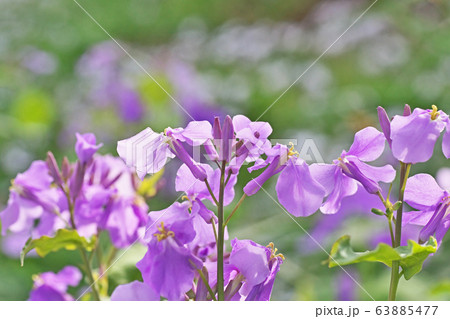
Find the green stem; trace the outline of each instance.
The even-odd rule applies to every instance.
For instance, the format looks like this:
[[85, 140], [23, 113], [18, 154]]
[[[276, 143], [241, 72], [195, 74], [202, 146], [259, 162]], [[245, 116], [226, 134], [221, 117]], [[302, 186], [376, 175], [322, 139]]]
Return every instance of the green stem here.
[[[395, 238], [393, 248], [395, 248], [401, 245], [402, 220], [403, 208], [404, 194], [407, 180], [410, 172], [411, 164], [401, 163], [400, 180], [399, 200], [401, 204], [397, 212], [395, 224]], [[389, 293], [389, 301], [395, 301], [397, 292], [398, 285], [401, 275], [400, 270], [400, 266], [398, 261], [394, 261], [392, 264], [391, 277]]]
[[80, 248], [79, 250], [81, 254], [82, 259], [84, 263], [85, 269], [89, 279], [93, 294], [94, 298], [96, 301], [100, 301], [100, 298], [97, 289], [95, 285], [95, 280], [93, 276], [92, 270], [90, 264], [88, 260], [88, 258], [84, 249]]
[[[89, 258], [88, 258], [85, 250], [81, 248], [79, 248], [80, 253], [83, 261], [85, 270], [90, 282], [90, 283], [95, 301], [100, 301], [100, 298], [95, 284], [95, 280], [92, 271]], [[70, 195], [69, 191], [66, 191], [65, 194], [67, 198], [70, 216], [70, 220], [72, 225], [73, 230], [77, 230], [74, 217], [74, 203], [71, 198]], [[67, 186], [67, 190], [69, 189]]]
[[225, 185], [224, 181], [226, 165], [226, 161], [222, 161], [221, 170], [220, 185], [218, 207], [218, 230], [217, 253], [217, 282], [218, 300], [223, 302], [224, 298], [224, 279], [223, 275], [224, 271], [223, 267], [224, 261], [224, 226], [223, 228], [224, 218], [223, 206], [224, 200], [224, 191]]
[[395, 245], [395, 240], [392, 224], [392, 220], [388, 218], [388, 221], [390, 234], [392, 247], [396, 246]]
[[209, 192], [213, 200], [217, 207], [218, 205], [219, 207], [219, 204], [212, 190], [208, 181], [209, 180], [206, 180], [204, 181]]
[[213, 216], [211, 219], [211, 222], [215, 238], [216, 244], [218, 241], [218, 237], [215, 221]]
[[198, 272], [201, 278], [209, 293], [211, 297], [214, 301], [218, 301], [217, 300], [214, 293], [211, 288], [208, 282], [208, 281], [202, 271], [203, 270], [197, 269]]
[[231, 213], [226, 220], [223, 226], [223, 227], [227, 226], [227, 225], [231, 219], [234, 214], [240, 206], [245, 199], [247, 195], [244, 193], [235, 207]]

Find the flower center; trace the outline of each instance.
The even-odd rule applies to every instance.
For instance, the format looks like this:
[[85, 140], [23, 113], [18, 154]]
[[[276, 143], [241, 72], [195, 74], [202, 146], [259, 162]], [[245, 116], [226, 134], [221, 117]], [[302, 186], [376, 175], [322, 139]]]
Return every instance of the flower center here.
[[161, 226], [157, 228], [159, 232], [154, 234], [154, 235], [157, 239], [159, 241], [163, 240], [169, 237], [174, 237], [175, 235], [173, 231], [167, 230], [164, 226], [164, 222], [161, 222]]
[[432, 111], [430, 115], [431, 116], [431, 120], [436, 120], [436, 119], [440, 114], [436, 105], [432, 105]]
[[290, 157], [296, 155], [298, 156], [299, 154], [296, 150], [295, 152], [294, 144], [291, 142], [289, 142], [289, 145], [290, 147], [288, 151], [288, 157]]
[[270, 260], [275, 259], [273, 258], [278, 258], [278, 257], [282, 259], [283, 260], [285, 260], [285, 258], [283, 254], [279, 253], [277, 254], [278, 249], [274, 246], [273, 242], [270, 242], [266, 247], [270, 249], [271, 251]]

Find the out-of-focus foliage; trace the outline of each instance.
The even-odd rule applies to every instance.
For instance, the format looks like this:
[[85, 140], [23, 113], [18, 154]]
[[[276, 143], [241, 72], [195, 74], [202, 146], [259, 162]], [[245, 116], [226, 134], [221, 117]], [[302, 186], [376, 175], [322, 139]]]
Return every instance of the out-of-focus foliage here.
[[[78, 1], [85, 9], [135, 60], [131, 59], [73, 0], [12, 1], [0, 0], [0, 207], [6, 204], [10, 180], [19, 172], [27, 168], [33, 159], [44, 158], [47, 150], [52, 150], [58, 158], [68, 153], [73, 155], [74, 132], [94, 132], [105, 147], [101, 151], [115, 154], [116, 142], [148, 126], [156, 130], [180, 125], [191, 120], [178, 104], [194, 117], [206, 118], [215, 114], [242, 113], [254, 120], [261, 116], [273, 126], [275, 138], [299, 139], [299, 150], [305, 138], [313, 138], [325, 160], [332, 159], [351, 143], [351, 134], [367, 125], [377, 126], [376, 105], [385, 106], [390, 115], [400, 112], [404, 104], [423, 107], [433, 104], [448, 112], [450, 100], [450, 3], [442, 0], [379, 1], [343, 35], [346, 30], [372, 2], [355, 0], [251, 1], [112, 0]], [[343, 270], [329, 269], [321, 264], [335, 239], [350, 233], [356, 250], [365, 251], [373, 239], [387, 232], [384, 220], [374, 218], [370, 212], [359, 212], [351, 218], [344, 216], [315, 243], [304, 231], [312, 232], [319, 221], [330, 216], [318, 215], [292, 220], [263, 192], [241, 205], [242, 209], [230, 223], [231, 237], [250, 238], [261, 243], [273, 242], [287, 258], [275, 284], [273, 299], [329, 300], [338, 297], [336, 286]], [[26, 268], [19, 268], [19, 257], [10, 257], [7, 238], [3, 238], [0, 256], [0, 299], [26, 299], [32, 283], [30, 275], [44, 271], [57, 271], [69, 263], [80, 263], [77, 253], [59, 252], [38, 260], [28, 258]], [[425, 266], [424, 270], [405, 285], [399, 284], [399, 299], [446, 299], [449, 293], [448, 285], [428, 286], [437, 278], [444, 283], [450, 280], [448, 261], [450, 243], [444, 239], [439, 251]], [[356, 265], [357, 278], [375, 299], [386, 299], [389, 278], [385, 268], [377, 264]], [[111, 271], [110, 279], [117, 284], [136, 279], [139, 275], [133, 265], [144, 253], [136, 246]], [[155, 210], [165, 206], [176, 198], [171, 181], [174, 173], [169, 166], [165, 172], [167, 182], [157, 196], [149, 200], [150, 209]], [[448, 163], [438, 151], [433, 161], [413, 168], [433, 174]], [[154, 188], [150, 178], [142, 192], [151, 197]], [[369, 295], [356, 287], [356, 298], [370, 300]], [[237, 189], [246, 181], [244, 175]]]

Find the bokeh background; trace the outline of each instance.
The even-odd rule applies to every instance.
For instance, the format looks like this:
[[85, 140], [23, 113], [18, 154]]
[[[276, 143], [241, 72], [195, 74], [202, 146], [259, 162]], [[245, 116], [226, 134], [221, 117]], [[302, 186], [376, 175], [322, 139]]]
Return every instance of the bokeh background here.
[[[443, 0], [378, 1], [312, 67], [308, 68], [373, 2], [362, 0], [273, 0], [229, 1], [207, 0], [186, 1], [178, 0], [78, 0], [102, 27], [104, 31], [72, 0], [0, 0], [0, 209], [6, 204], [11, 179], [36, 159], [43, 159], [51, 149], [59, 160], [64, 154], [74, 159], [75, 132], [93, 132], [104, 145], [100, 152], [114, 154], [117, 140], [128, 137], [149, 126], [156, 130], [184, 125], [190, 119], [170, 97], [167, 92], [197, 119], [212, 119], [214, 115], [243, 114], [255, 120], [305, 71], [309, 70], [260, 118], [273, 126], [273, 138], [298, 139], [300, 146], [305, 138], [313, 139], [325, 161], [334, 159], [351, 144], [353, 133], [368, 125], [377, 126], [376, 107], [382, 104], [391, 115], [401, 112], [405, 102], [414, 107], [428, 107], [434, 103], [448, 113], [450, 100], [450, 2]], [[273, 241], [286, 258], [276, 281], [273, 294], [273, 300], [309, 300], [370, 299], [341, 269], [329, 269], [321, 263], [328, 257], [280, 207], [262, 191], [245, 202], [229, 227], [230, 237], [248, 238], [262, 244]], [[295, 219], [328, 251], [335, 239], [349, 233], [357, 249], [364, 250], [372, 247], [387, 234], [386, 221], [350, 204], [349, 212], [334, 216], [324, 216], [318, 213], [308, 218]], [[26, 300], [32, 284], [32, 275], [44, 271], [56, 271], [69, 263], [78, 264], [77, 254], [69, 252], [53, 253], [43, 259], [30, 258], [24, 268], [20, 267], [16, 247], [10, 247], [8, 237], [1, 239], [0, 264], [0, 300]], [[447, 237], [436, 255], [427, 262], [424, 271], [409, 281], [400, 283], [399, 300], [447, 300], [450, 296], [450, 241]], [[390, 270], [378, 263], [346, 268], [376, 300], [387, 299]], [[135, 246], [111, 271], [116, 284], [139, 276], [134, 266], [144, 253], [144, 248]], [[169, 165], [157, 196], [149, 202], [150, 209], [160, 209], [169, 205], [177, 196], [173, 188], [174, 165]], [[414, 167], [413, 171], [434, 173], [449, 163], [438, 148], [431, 162]], [[249, 176], [242, 173], [237, 188], [237, 200]], [[135, 60], [131, 58], [106, 34], [105, 29]], [[274, 195], [273, 180], [266, 188]]]

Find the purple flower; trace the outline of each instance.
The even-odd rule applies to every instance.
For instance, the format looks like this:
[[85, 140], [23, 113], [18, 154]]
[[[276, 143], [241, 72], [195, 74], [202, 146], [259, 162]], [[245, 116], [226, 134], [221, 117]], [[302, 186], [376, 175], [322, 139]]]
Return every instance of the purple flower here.
[[395, 116], [392, 121], [390, 127], [390, 137], [392, 141], [392, 151], [394, 156], [400, 161], [406, 163], [411, 163], [426, 162], [431, 158], [435, 144], [442, 131], [445, 131], [442, 146], [443, 154], [450, 159], [450, 121], [448, 115], [441, 110], [440, 111], [433, 105], [431, 110], [425, 110], [418, 108], [414, 109], [413, 114], [406, 116]]
[[140, 238], [144, 230], [148, 219], [147, 214], [148, 207], [144, 201], [136, 192], [135, 186], [133, 182], [134, 177], [132, 172], [121, 159], [108, 155], [104, 156], [95, 156], [91, 164], [87, 169], [82, 179], [82, 185], [80, 194], [75, 201], [75, 220], [78, 232], [83, 236], [88, 237], [98, 233], [99, 230], [105, 230], [109, 233], [112, 243], [119, 248], [123, 248], [128, 246]]
[[407, 179], [404, 198], [406, 203], [420, 211], [416, 211], [404, 214], [404, 223], [419, 225], [423, 227], [419, 235], [419, 242], [422, 243], [426, 242], [430, 236], [435, 235], [437, 241], [440, 245], [444, 236], [450, 227], [450, 192], [441, 188], [436, 182], [433, 177], [427, 174], [418, 174]]
[[29, 298], [30, 301], [71, 301], [75, 299], [71, 295], [67, 294], [67, 289], [69, 285], [74, 287], [78, 285], [82, 277], [81, 272], [75, 267], [71, 266], [67, 266], [57, 273], [47, 272], [34, 277], [34, 285]]
[[136, 122], [141, 120], [144, 114], [144, 106], [141, 100], [141, 98], [137, 92], [125, 86], [117, 85], [118, 87], [115, 94], [119, 108], [119, 111], [122, 119], [127, 122]]
[[[391, 123], [389, 117], [387, 113], [383, 107], [379, 106], [377, 109], [378, 116], [381, 128], [390, 147], [392, 147], [391, 130]], [[407, 103], [404, 108], [404, 111], [403, 116], [409, 116], [411, 113], [411, 109], [410, 107]]]
[[111, 296], [111, 301], [159, 301], [160, 297], [150, 286], [142, 282], [137, 281], [133, 281], [133, 282], [116, 287]]
[[[196, 179], [189, 168], [184, 164], [178, 170], [175, 182], [176, 191], [185, 192], [190, 201], [207, 199], [215, 204], [206, 186], [205, 182]], [[218, 198], [220, 183], [220, 177], [221, 173], [219, 168], [214, 169], [210, 166], [206, 164], [198, 164], [203, 168], [207, 175], [207, 179], [216, 198]], [[224, 197], [224, 205], [227, 206], [233, 201], [235, 194], [234, 187], [237, 181], [237, 176], [232, 174], [225, 188]]]
[[374, 194], [381, 190], [378, 182], [383, 182], [388, 183], [393, 181], [395, 177], [395, 171], [392, 166], [388, 165], [381, 167], [375, 167], [364, 163], [376, 160], [383, 153], [385, 146], [385, 140], [382, 133], [372, 127], [368, 127], [355, 134], [355, 139], [348, 152], [344, 150], [339, 158], [331, 164], [313, 164], [310, 168], [312, 175], [324, 188], [326, 192], [327, 199], [323, 204], [320, 209], [324, 214], [335, 214], [339, 209], [343, 198], [355, 194], [357, 190], [357, 181], [370, 193]]
[[231, 243], [232, 249], [226, 269], [227, 273], [225, 276], [228, 280], [228, 287], [236, 286], [236, 289], [227, 288], [228, 293], [227, 300], [268, 301], [270, 297], [276, 275], [284, 258], [282, 254], [276, 254], [276, 250], [271, 242], [266, 248], [250, 240], [242, 240], [234, 239]]
[[355, 269], [351, 268], [345, 271], [339, 272], [339, 273], [336, 279], [335, 288], [336, 286], [336, 300], [343, 301], [352, 301], [357, 300], [358, 287], [355, 281], [355, 277], [358, 281], [358, 273]]
[[196, 235], [193, 223], [193, 219], [189, 212], [190, 202], [179, 203], [177, 202], [165, 210], [150, 212], [149, 217], [148, 229], [146, 235], [146, 239], [149, 240], [148, 251], [142, 260], [137, 263], [137, 267], [141, 271], [144, 282], [150, 286], [156, 293], [169, 300], [185, 300], [184, 294], [192, 288], [192, 283], [197, 269], [201, 269], [203, 264], [188, 248], [186, 245], [194, 240]]
[[94, 134], [90, 133], [82, 134], [76, 133], [77, 142], [76, 142], [75, 146], [75, 150], [77, 155], [79, 159], [82, 164], [89, 162], [97, 151], [103, 144], [96, 145], [96, 138]]
[[161, 170], [164, 166], [169, 158], [177, 157], [187, 165], [197, 179], [203, 180], [206, 178], [206, 174], [203, 170], [192, 158], [183, 146], [183, 142], [191, 146], [197, 146], [202, 145], [212, 138], [212, 128], [210, 123], [206, 121], [193, 121], [188, 124], [186, 128], [167, 128], [165, 133], [155, 133], [149, 127], [132, 137], [118, 142], [117, 151], [120, 157], [125, 161], [127, 165], [134, 168], [142, 180], [147, 173], [152, 174]]
[[289, 149], [284, 145], [277, 144], [270, 151], [266, 151], [267, 157], [265, 161], [261, 160], [257, 160], [254, 166], [249, 169], [249, 171], [261, 168], [268, 165], [264, 172], [254, 179], [251, 180], [244, 188], [244, 192], [249, 196], [255, 194], [269, 178], [281, 172], [277, 182], [276, 188], [279, 201], [285, 207], [287, 211], [295, 216], [309, 216], [318, 210], [322, 203], [325, 191], [321, 185], [312, 176], [308, 165], [301, 159], [297, 157], [297, 153], [293, 151], [293, 148]]
[[236, 151], [239, 155], [244, 157], [248, 162], [256, 160], [263, 154], [271, 149], [271, 144], [268, 138], [272, 132], [272, 129], [269, 123], [265, 122], [254, 122], [242, 115], [237, 115], [233, 117], [233, 123], [236, 134], [236, 138], [241, 141], [239, 147]]
[[[33, 238], [51, 234], [53, 230], [64, 227], [64, 217], [67, 207], [64, 201], [65, 196], [59, 188], [51, 188], [52, 179], [49, 173], [46, 162], [40, 161], [36, 161], [31, 164], [29, 169], [23, 173], [17, 175], [12, 184], [10, 195], [7, 206], [0, 214], [0, 219], [2, 223], [2, 234], [5, 235], [8, 230], [15, 233], [27, 232]], [[35, 220], [41, 218], [46, 221], [40, 223], [35, 227]]]

